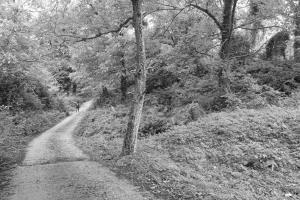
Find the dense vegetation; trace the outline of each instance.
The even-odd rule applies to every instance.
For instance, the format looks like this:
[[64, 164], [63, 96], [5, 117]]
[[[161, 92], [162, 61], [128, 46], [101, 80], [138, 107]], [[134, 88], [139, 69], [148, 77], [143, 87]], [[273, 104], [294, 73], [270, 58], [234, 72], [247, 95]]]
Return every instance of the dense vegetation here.
[[[8, 183], [10, 176], [7, 176], [9, 170], [17, 166], [23, 159], [25, 149], [30, 141], [39, 134], [53, 126], [67, 115], [71, 111], [68, 106], [75, 97], [67, 97], [65, 93], [66, 87], [61, 93], [58, 86], [64, 84], [62, 80], [55, 79], [57, 73], [53, 73], [60, 67], [46, 62], [51, 59], [55, 62], [52, 58], [52, 50], [42, 49], [37, 33], [31, 29], [35, 23], [29, 11], [21, 7], [18, 2], [6, 1], [1, 1], [0, 6], [2, 12], [0, 15], [1, 33], [0, 46], [0, 185], [1, 191]], [[59, 77], [69, 77], [69, 73], [64, 75], [59, 75]], [[6, 195], [1, 193], [1, 197]]]
[[[115, 112], [110, 109], [104, 109], [92, 111], [79, 129], [77, 138], [79, 146], [95, 160], [100, 162], [114, 170], [121, 176], [127, 178], [145, 190], [149, 190], [158, 197], [165, 199], [276, 199], [287, 197], [295, 200], [300, 196], [299, 186], [299, 128], [298, 124], [300, 119], [298, 107], [282, 108], [274, 106], [258, 110], [250, 109], [240, 109], [233, 112], [220, 112], [207, 115], [199, 120], [186, 125], [174, 126], [167, 131], [151, 137], [144, 137], [143, 128], [140, 133], [140, 144], [136, 155], [125, 157], [119, 157], [123, 137], [122, 130], [126, 122], [123, 114], [125, 107], [117, 108]], [[143, 122], [151, 124], [145, 120], [151, 118], [151, 112], [146, 112]], [[155, 126], [157, 130], [161, 130], [160, 126]], [[146, 123], [141, 127], [147, 127]]]
[[[50, 0], [46, 2], [34, 0], [4, 0], [0, 5], [2, 12], [0, 16], [1, 33], [0, 46], [0, 144], [5, 144], [1, 150], [0, 167], [9, 161], [11, 155], [17, 155], [31, 138], [55, 123], [71, 110], [74, 101], [95, 98], [95, 105], [79, 128], [77, 135], [78, 145], [98, 161], [105, 160], [107, 165], [146, 190], [164, 199], [299, 199], [299, 162], [300, 142], [299, 127], [300, 41], [300, 1], [292, 0], [154, 0], [150, 1], [134, 0], [72, 0], [68, 1]], [[17, 147], [18, 151], [14, 154], [12, 148]], [[17, 144], [24, 139], [22, 145]]]

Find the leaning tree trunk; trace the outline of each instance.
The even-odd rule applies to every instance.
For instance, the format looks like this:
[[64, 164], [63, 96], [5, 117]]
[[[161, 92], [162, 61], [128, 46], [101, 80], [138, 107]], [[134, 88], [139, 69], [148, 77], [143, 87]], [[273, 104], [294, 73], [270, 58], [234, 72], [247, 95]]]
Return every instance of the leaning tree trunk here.
[[146, 73], [146, 68], [145, 63], [146, 59], [145, 52], [144, 42], [142, 30], [142, 0], [131, 0], [133, 9], [133, 23], [135, 31], [136, 43], [137, 50], [136, 51], [137, 67], [136, 65], [135, 84], [136, 84], [135, 93], [130, 111], [129, 116], [127, 127], [123, 144], [123, 147], [121, 155], [128, 155], [133, 153], [136, 151], [137, 143], [138, 131], [141, 119], [144, 100], [145, 91]]
[[223, 14], [223, 18], [221, 34], [221, 48], [219, 54], [222, 59], [226, 59], [229, 55], [230, 51], [230, 42], [233, 26], [235, 9], [236, 7], [237, 0], [224, 0]]
[[300, 63], [300, 0], [298, 0], [298, 4], [295, 9], [295, 29], [294, 33], [295, 37], [294, 46], [294, 60], [298, 63]]

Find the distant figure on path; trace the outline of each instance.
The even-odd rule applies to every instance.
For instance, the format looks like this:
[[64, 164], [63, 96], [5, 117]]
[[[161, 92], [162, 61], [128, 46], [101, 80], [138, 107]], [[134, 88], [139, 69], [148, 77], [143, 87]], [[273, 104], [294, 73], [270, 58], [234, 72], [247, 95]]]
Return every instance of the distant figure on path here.
[[80, 106], [79, 102], [76, 102], [76, 111], [79, 112]]

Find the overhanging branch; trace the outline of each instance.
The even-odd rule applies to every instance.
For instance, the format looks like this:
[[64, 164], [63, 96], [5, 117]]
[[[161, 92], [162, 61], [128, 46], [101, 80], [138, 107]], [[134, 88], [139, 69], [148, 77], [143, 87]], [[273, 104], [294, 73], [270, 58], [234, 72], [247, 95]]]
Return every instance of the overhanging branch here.
[[82, 37], [84, 36], [73, 35], [63, 34], [57, 35], [60, 37], [69, 37], [79, 39], [75, 42], [80, 42], [94, 39], [99, 38], [99, 37], [113, 33], [117, 33], [121, 31], [122, 28], [127, 27], [128, 23], [132, 20], [132, 17], [129, 17], [116, 28], [108, 31], [103, 32], [99, 32], [92, 36]]
[[195, 4], [188, 4], [187, 7], [193, 7], [207, 14], [214, 22], [221, 31], [223, 29], [220, 23], [217, 19], [215, 15], [214, 15], [207, 9], [201, 7]]
[[162, 35], [164, 35], [170, 27], [176, 18], [185, 8], [181, 8], [183, 9], [180, 9], [178, 13], [174, 16], [170, 23], [164, 31]]

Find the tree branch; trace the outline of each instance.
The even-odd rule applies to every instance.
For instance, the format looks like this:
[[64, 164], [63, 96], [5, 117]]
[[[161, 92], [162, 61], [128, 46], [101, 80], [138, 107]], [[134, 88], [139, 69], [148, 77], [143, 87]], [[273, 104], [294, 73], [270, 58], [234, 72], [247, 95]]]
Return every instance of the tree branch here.
[[241, 27], [237, 27], [234, 29], [241, 28], [239, 29], [250, 30], [263, 29], [267, 29], [276, 28], [283, 29], [283, 27], [275, 25], [273, 26], [265, 26], [259, 27], [254, 29], [254, 28]]
[[95, 35], [91, 36], [84, 37], [82, 36], [75, 35], [61, 34], [56, 36], [61, 37], [69, 37], [79, 39], [75, 42], [79, 42], [95, 39], [108, 34], [113, 33], [118, 33], [123, 28], [127, 26], [128, 24], [132, 19], [132, 17], [129, 17], [116, 28], [115, 29], [103, 32], [96, 33]]
[[170, 23], [164, 31], [162, 35], [164, 35], [166, 32], [170, 27], [176, 18], [185, 8], [184, 8], [180, 9], [180, 10], [173, 18]]
[[169, 7], [174, 9], [178, 9], [179, 8], [173, 5], [167, 4], [166, 4], [158, 2], [155, 3], [162, 6]]
[[221, 31], [223, 29], [220, 23], [217, 19], [215, 15], [214, 15], [207, 9], [201, 7], [195, 4], [190, 4], [186, 6], [189, 7], [193, 7], [207, 14], [214, 22]]
[[233, 29], [234, 22], [235, 14], [237, 3], [238, 0], [234, 0], [232, 11], [231, 14], [232, 12], [231, 17], [231, 21], [230, 34], [229, 32], [230, 36], [231, 37]]
[[144, 15], [144, 17], [148, 15], [150, 15], [157, 12], [164, 11], [169, 11], [182, 10], [179, 8], [158, 8], [158, 9], [150, 11], [146, 13], [144, 13], [143, 17]]

